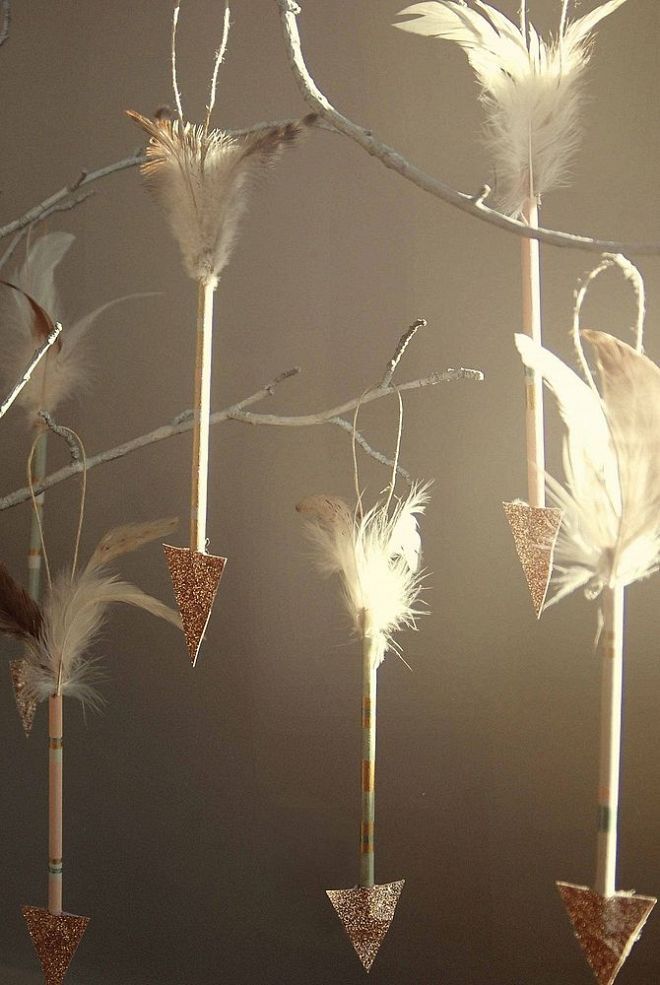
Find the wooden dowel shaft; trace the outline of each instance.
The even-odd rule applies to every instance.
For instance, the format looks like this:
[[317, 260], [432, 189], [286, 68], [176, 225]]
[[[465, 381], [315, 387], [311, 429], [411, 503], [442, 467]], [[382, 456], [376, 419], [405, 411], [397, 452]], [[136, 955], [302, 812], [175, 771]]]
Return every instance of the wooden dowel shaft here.
[[63, 761], [63, 719], [62, 696], [56, 694], [49, 697], [49, 821], [48, 910], [56, 916], [62, 912], [62, 841]]
[[198, 301], [196, 335], [196, 357], [195, 374], [192, 478], [190, 541], [191, 549], [204, 553], [206, 549], [206, 536], [210, 411], [214, 289], [213, 285], [200, 282], [198, 288]]
[[[528, 490], [528, 502], [531, 507], [545, 506], [545, 462], [542, 378], [532, 370], [526, 368], [526, 435]], [[539, 244], [537, 240], [521, 239], [522, 295], [523, 332], [541, 345], [541, 300]], [[535, 198], [529, 198], [525, 204], [524, 215], [527, 225], [538, 227], [538, 206]]]
[[601, 638], [602, 672], [601, 701], [599, 790], [598, 795], [598, 822], [595, 891], [605, 897], [613, 895], [616, 891], [617, 836], [620, 772], [622, 706], [623, 688], [623, 654], [624, 588], [604, 588], [603, 595], [603, 626]]
[[368, 632], [368, 620], [365, 613], [365, 630], [363, 638], [361, 726], [361, 819], [360, 846], [360, 886], [371, 888], [374, 884], [374, 850], [376, 738], [377, 684], [377, 671], [375, 666], [373, 641]]

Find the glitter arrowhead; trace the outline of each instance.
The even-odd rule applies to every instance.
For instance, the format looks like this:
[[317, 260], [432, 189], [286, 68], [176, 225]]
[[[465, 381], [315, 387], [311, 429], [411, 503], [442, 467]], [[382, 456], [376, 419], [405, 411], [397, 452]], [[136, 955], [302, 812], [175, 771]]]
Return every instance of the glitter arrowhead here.
[[532, 507], [521, 501], [502, 503], [513, 534], [516, 548], [527, 582], [536, 616], [540, 619], [552, 572], [553, 553], [562, 518], [562, 512], [559, 508], [545, 507]]
[[388, 884], [326, 891], [365, 970], [369, 972], [384, 938], [388, 932], [404, 884], [404, 880]]
[[30, 735], [32, 729], [37, 706], [37, 701], [26, 696], [26, 662], [22, 659], [10, 660], [10, 671], [18, 713], [26, 736]]
[[24, 905], [21, 909], [43, 970], [45, 985], [61, 985], [76, 950], [85, 932], [90, 918], [64, 913], [53, 915], [47, 909]]
[[640, 935], [648, 917], [656, 902], [655, 898], [635, 895], [631, 893], [619, 893], [605, 897], [586, 887], [559, 882], [557, 886], [573, 927], [575, 935], [600, 985], [611, 985]]
[[219, 584], [227, 559], [222, 557], [195, 551], [189, 548], [180, 548], [163, 545], [165, 555], [169, 570], [175, 597], [182, 619], [184, 633], [192, 665], [194, 668], [218, 589]]

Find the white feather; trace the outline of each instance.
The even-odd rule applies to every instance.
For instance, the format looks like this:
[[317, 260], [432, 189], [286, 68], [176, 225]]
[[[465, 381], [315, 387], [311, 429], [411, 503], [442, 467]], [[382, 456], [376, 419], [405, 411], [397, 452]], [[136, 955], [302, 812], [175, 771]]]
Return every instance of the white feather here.
[[486, 133], [495, 168], [498, 201], [503, 211], [518, 216], [530, 194], [538, 197], [567, 183], [572, 158], [580, 138], [580, 113], [583, 94], [583, 77], [591, 52], [592, 31], [601, 20], [622, 5], [627, 0], [610, 0], [583, 17], [568, 24], [562, 37], [545, 43], [530, 23], [528, 44], [519, 27], [494, 7], [480, 0], [474, 0], [477, 10], [454, 0], [431, 0], [407, 7], [399, 13], [417, 18], [394, 25], [405, 31], [453, 41], [464, 50], [481, 86], [480, 96], [487, 115]]
[[72, 578], [69, 572], [61, 574], [48, 592], [42, 609], [43, 623], [38, 636], [27, 639], [26, 668], [26, 687], [35, 700], [43, 700], [55, 692], [59, 684], [63, 694], [75, 697], [86, 703], [98, 703], [98, 695], [95, 688], [96, 662], [89, 654], [89, 649], [98, 638], [107, 618], [108, 607], [116, 602], [136, 606], [181, 628], [180, 614], [132, 585], [107, 572], [104, 563], [123, 553], [138, 548], [160, 534], [161, 529], [171, 529], [173, 521], [156, 521], [151, 524], [141, 524], [117, 528], [103, 538], [86, 568]]
[[[47, 233], [31, 244], [24, 261], [11, 275], [10, 280], [36, 300], [54, 320], [63, 321], [65, 328], [57, 343], [35, 369], [30, 380], [18, 397], [17, 404], [23, 407], [32, 421], [40, 410], [52, 412], [65, 400], [89, 387], [91, 377], [89, 348], [87, 334], [98, 318], [109, 309], [129, 299], [150, 296], [146, 294], [132, 294], [110, 300], [70, 324], [65, 318], [55, 283], [54, 272], [75, 239], [67, 233]], [[30, 361], [39, 342], [33, 334], [33, 313], [27, 301], [15, 291], [1, 290], [0, 295], [0, 314], [2, 318], [2, 340], [0, 344], [1, 374], [6, 387], [16, 382]]]
[[[339, 575], [345, 604], [356, 631], [362, 634], [366, 615], [370, 634], [374, 640], [375, 664], [379, 665], [389, 649], [399, 650], [393, 635], [404, 626], [416, 628], [416, 617], [423, 612], [417, 606], [423, 576], [419, 573], [420, 545], [417, 517], [424, 512], [428, 498], [428, 486], [414, 486], [408, 496], [398, 502], [390, 516], [384, 505], [378, 505], [362, 516], [354, 516], [346, 504], [330, 497], [315, 497], [298, 506], [307, 521], [308, 534], [315, 547], [318, 566], [325, 573]], [[333, 503], [334, 520], [328, 512], [318, 513], [310, 506], [315, 500]]]
[[619, 340], [600, 332], [583, 332], [583, 336], [595, 347], [603, 390], [600, 398], [556, 357], [533, 341], [517, 335], [516, 343], [526, 366], [542, 375], [555, 396], [567, 431], [564, 443], [565, 487], [549, 476], [547, 482], [551, 501], [565, 513], [555, 549], [553, 575], [557, 589], [553, 603], [582, 585], [592, 598], [606, 585], [626, 585], [650, 575], [660, 562], [660, 371], [650, 360]]
[[133, 111], [127, 113], [150, 137], [146, 162], [140, 170], [148, 179], [155, 198], [163, 210], [180, 248], [186, 271], [194, 280], [215, 285], [222, 271], [229, 261], [237, 235], [239, 222], [246, 208], [248, 188], [254, 177], [276, 158], [285, 144], [293, 141], [301, 132], [298, 125], [267, 128], [249, 136], [236, 137], [221, 130], [206, 130], [203, 126], [166, 120], [153, 121]]

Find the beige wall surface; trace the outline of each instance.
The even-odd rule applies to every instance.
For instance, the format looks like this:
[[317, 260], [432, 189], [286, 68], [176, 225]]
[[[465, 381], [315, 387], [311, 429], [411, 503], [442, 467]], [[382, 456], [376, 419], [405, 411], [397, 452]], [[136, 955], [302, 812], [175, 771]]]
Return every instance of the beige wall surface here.
[[[556, 894], [554, 880], [593, 881], [600, 664], [592, 649], [598, 607], [577, 594], [535, 621], [500, 501], [525, 495], [522, 374], [511, 336], [520, 326], [518, 241], [424, 194], [340, 136], [316, 131], [256, 189], [234, 258], [219, 286], [212, 406], [224, 408], [291, 366], [304, 368], [259, 408], [280, 415], [312, 412], [347, 400], [378, 380], [400, 334], [416, 316], [429, 319], [400, 366], [400, 381], [455, 365], [481, 368], [486, 382], [439, 386], [406, 395], [402, 463], [414, 475], [435, 480], [423, 530], [430, 614], [400, 640], [412, 672], [391, 655], [380, 670], [376, 878], [382, 882], [406, 878], [405, 894], [370, 977], [383, 985], [586, 985], [592, 980]], [[73, 985], [353, 985], [365, 976], [323, 892], [357, 881], [360, 657], [335, 587], [314, 573], [294, 503], [315, 491], [352, 496], [351, 439], [337, 428], [256, 428], [230, 421], [212, 430], [210, 549], [230, 558], [198, 667], [193, 671], [176, 630], [139, 612], [114, 610], [94, 654], [102, 662], [104, 709], [85, 716], [73, 701], [66, 710], [65, 907], [93, 919], [67, 980]], [[142, 139], [122, 111], [150, 112], [169, 99], [169, 2], [14, 2], [10, 38], [0, 51], [3, 141], [0, 222], [7, 222], [80, 174], [132, 152]], [[97, 184], [91, 200], [46, 222], [78, 237], [59, 276], [66, 319], [129, 291], [159, 292], [111, 311], [94, 329], [95, 380], [89, 392], [57, 411], [95, 453], [166, 422], [191, 405], [195, 292], [164, 222], [133, 169]], [[461, 51], [396, 31], [390, 26], [402, 0], [303, 0], [300, 27], [310, 70], [335, 105], [431, 173], [470, 193], [492, 179], [473, 76]], [[545, 225], [624, 240], [660, 240], [657, 174], [660, 8], [655, 0], [631, 0], [602, 24], [589, 73], [584, 136], [571, 187], [546, 196]], [[0, 697], [0, 962], [3, 984], [41, 980], [18, 908], [46, 902], [46, 717], [41, 707], [31, 739], [22, 738], [5, 670]], [[660, 891], [660, 676], [658, 575], [629, 590], [619, 884], [650, 895]], [[289, 70], [273, 0], [234, 0], [230, 52], [220, 78], [216, 122], [232, 128], [307, 112]], [[176, 543], [185, 544], [191, 438], [184, 435], [90, 472], [83, 550], [88, 554], [106, 529], [122, 522], [178, 513], [183, 519]], [[223, 10], [219, 0], [186, 0], [180, 19], [179, 71], [185, 111], [200, 119]], [[549, 247], [542, 249], [546, 345], [568, 360], [573, 286], [596, 257]], [[585, 309], [585, 325], [627, 337], [635, 313], [629, 288], [610, 272], [597, 283]], [[69, 562], [78, 489], [69, 481], [47, 496], [47, 539], [54, 566]], [[0, 424], [2, 494], [23, 485], [29, 437], [21, 412], [13, 408]], [[660, 980], [660, 914], [654, 915], [621, 974], [621, 985], [649, 985]], [[0, 515], [1, 558], [23, 581], [30, 512], [27, 503]], [[166, 569], [157, 544], [125, 560], [120, 571], [163, 600], [171, 598]], [[392, 451], [398, 410], [391, 399], [364, 408], [359, 425], [374, 447]], [[647, 353], [660, 360], [660, 283], [657, 258], [642, 258], [648, 294]], [[544, 32], [556, 29], [560, 0], [532, 0], [531, 17]], [[548, 400], [549, 470], [560, 475], [560, 421]], [[381, 465], [360, 460], [367, 497], [375, 497], [388, 480]], [[501, 9], [514, 18], [516, 0], [501, 0]]]

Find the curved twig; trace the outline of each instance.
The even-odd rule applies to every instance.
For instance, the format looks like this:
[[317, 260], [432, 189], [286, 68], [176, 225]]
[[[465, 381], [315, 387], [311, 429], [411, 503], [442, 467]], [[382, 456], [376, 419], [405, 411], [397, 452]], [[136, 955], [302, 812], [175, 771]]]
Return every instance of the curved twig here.
[[[285, 417], [249, 413], [243, 409], [271, 394], [277, 382], [295, 375], [298, 370], [289, 370], [261, 388], [255, 393], [234, 405], [211, 415], [210, 423], [215, 424], [228, 420], [233, 420], [255, 425], [283, 426], [288, 427], [315, 425], [328, 422], [332, 418], [337, 418], [355, 407], [359, 398], [355, 398], [341, 405], [315, 414]], [[193, 425], [190, 411], [177, 416], [173, 422], [88, 458], [87, 471], [97, 466], [123, 457], [144, 447], [191, 430]], [[466, 369], [449, 370], [435, 373], [426, 378], [412, 381], [393, 387], [376, 387], [362, 398], [363, 404], [394, 393], [398, 390], [418, 389], [460, 379], [479, 381], [483, 379], [481, 371]], [[36, 495], [78, 474], [82, 467], [76, 463], [66, 466], [46, 477], [34, 487]], [[16, 506], [30, 497], [29, 488], [22, 488], [0, 498], [0, 511]], [[363, 447], [369, 451], [369, 446], [364, 442]]]
[[332, 105], [313, 80], [305, 63], [296, 18], [301, 12], [301, 6], [293, 0], [276, 0], [279, 7], [286, 49], [294, 76], [303, 97], [310, 107], [336, 129], [357, 143], [369, 154], [377, 159], [387, 168], [393, 170], [425, 191], [467, 213], [515, 235], [538, 240], [559, 247], [569, 247], [590, 252], [625, 253], [639, 255], [660, 255], [660, 243], [622, 243], [530, 226], [488, 207], [484, 202], [483, 191], [472, 195], [457, 190], [446, 183], [429, 175], [411, 163], [393, 148], [379, 140], [372, 131], [359, 126], [343, 115]]

